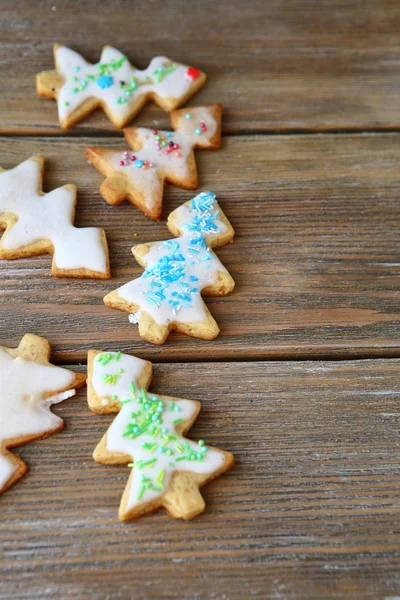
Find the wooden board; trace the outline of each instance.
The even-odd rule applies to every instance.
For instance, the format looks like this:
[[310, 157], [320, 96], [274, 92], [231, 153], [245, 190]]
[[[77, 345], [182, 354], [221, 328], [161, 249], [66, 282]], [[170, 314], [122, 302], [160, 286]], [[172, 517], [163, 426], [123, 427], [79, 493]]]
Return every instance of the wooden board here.
[[[396, 0], [354, 0], [348, 3], [341, 0], [256, 0], [234, 3], [229, 1], [192, 3], [189, 9], [184, 0], [165, 0], [161, 2], [93, 1], [55, 2], [20, 2], [17, 10], [15, 0], [1, 0], [0, 51], [2, 59], [2, 90], [0, 102], [0, 133], [59, 134], [55, 103], [35, 97], [35, 73], [53, 67], [52, 46], [54, 42], [70, 45], [92, 62], [98, 62], [102, 45], [113, 42], [140, 68], [145, 68], [154, 54], [169, 55], [176, 60], [201, 67], [210, 76], [206, 86], [191, 103], [223, 102], [227, 111], [223, 130], [230, 133], [264, 131], [400, 129], [398, 90], [400, 85], [400, 48], [398, 41], [400, 6]], [[74, 128], [75, 132], [116, 131], [103, 114], [98, 112]], [[146, 110], [137, 122], [146, 124], [156, 118], [164, 127], [169, 121], [157, 108]]]
[[192, 431], [193, 440], [200, 437], [233, 452], [238, 460], [234, 470], [203, 488], [208, 510], [191, 524], [173, 520], [161, 511], [132, 523], [120, 524], [117, 519], [118, 503], [128, 475], [127, 467], [107, 467], [94, 463], [90, 455], [113, 417], [93, 415], [87, 408], [84, 389], [77, 397], [56, 407], [57, 413], [66, 419], [65, 431], [41, 442], [30, 444], [19, 451], [31, 472], [0, 498], [0, 599], [63, 598], [206, 599], [280, 598], [285, 600], [333, 598], [351, 600], [386, 598], [397, 596], [400, 584], [400, 476], [398, 445], [399, 440], [400, 360], [368, 360], [351, 362], [271, 362], [216, 364], [156, 364], [152, 390], [200, 400], [204, 407]]
[[206, 342], [173, 333], [162, 348], [141, 341], [136, 327], [128, 324], [127, 314], [103, 306], [102, 296], [143, 272], [130, 253], [132, 244], [168, 238], [165, 220], [169, 212], [195, 194], [169, 186], [166, 191], [162, 221], [154, 224], [128, 203], [115, 207], [108, 206], [97, 192], [103, 177], [84, 160], [84, 148], [89, 143], [117, 148], [124, 147], [112, 138], [81, 138], [72, 140], [61, 138], [3, 138], [0, 142], [0, 165], [8, 169], [30, 155], [42, 152], [46, 157], [45, 190], [67, 183], [77, 183], [79, 194], [77, 225], [104, 225], [110, 242], [112, 273], [111, 281], [56, 279], [50, 275], [51, 258], [47, 256], [24, 260], [0, 262], [0, 280], [3, 288], [0, 297], [0, 340], [13, 346], [27, 330], [49, 337], [59, 361], [83, 361], [87, 349], [95, 345], [116, 345], [153, 360], [221, 360], [256, 359], [266, 357], [399, 356], [400, 208], [400, 134], [370, 135], [281, 136], [277, 137], [241, 136], [225, 139], [222, 151], [197, 153], [201, 188], [215, 191], [226, 214], [237, 231], [235, 241], [217, 252], [237, 283], [231, 296], [206, 301], [221, 327], [222, 334], [212, 342]]

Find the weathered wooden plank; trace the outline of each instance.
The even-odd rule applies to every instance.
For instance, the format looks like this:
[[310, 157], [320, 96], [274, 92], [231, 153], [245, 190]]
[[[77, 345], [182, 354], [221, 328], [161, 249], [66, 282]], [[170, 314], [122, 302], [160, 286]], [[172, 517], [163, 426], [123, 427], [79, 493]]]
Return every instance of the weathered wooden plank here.
[[[389, 128], [400, 128], [398, 93], [400, 82], [400, 51], [398, 40], [400, 5], [396, 0], [356, 0], [350, 3], [339, 0], [269, 0], [256, 0], [235, 6], [228, 0], [203, 2], [189, 9], [183, 0], [166, 0], [161, 3], [115, 1], [108, 5], [100, 0], [65, 2], [20, 3], [17, 10], [15, 0], [3, 0], [1, 4], [0, 33], [0, 52], [2, 59], [2, 92], [0, 102], [0, 133], [59, 134], [55, 103], [35, 97], [35, 72], [52, 68], [52, 45], [55, 41], [72, 46], [92, 61], [97, 61], [103, 44], [115, 44], [143, 69], [154, 54], [166, 54], [179, 61], [195, 64], [209, 74], [208, 84], [191, 103], [222, 103], [225, 109], [224, 132]], [[116, 131], [100, 111], [74, 128], [75, 132]], [[164, 127], [169, 121], [160, 109], [151, 108], [136, 121], [141, 124], [157, 118]]]
[[87, 408], [84, 389], [77, 397], [56, 407], [56, 412], [65, 418], [66, 428], [60, 434], [21, 449], [20, 454], [30, 467], [30, 473], [0, 498], [0, 598], [10, 600], [33, 598], [124, 598], [147, 599], [171, 598], [257, 598], [374, 600], [398, 595], [400, 558], [400, 476], [398, 454], [399, 426], [399, 359], [350, 362], [289, 362], [170, 364], [155, 364], [154, 391], [201, 400], [203, 408], [191, 434], [234, 452], [237, 462], [234, 470], [204, 488], [208, 510], [191, 524], [172, 520], [162, 511], [133, 523], [119, 524], [116, 512], [129, 470], [124, 467], [104, 467], [91, 460], [91, 453], [113, 417], [93, 415]]
[[[230, 297], [208, 299], [207, 303], [221, 327], [221, 335], [211, 343], [173, 333], [161, 349], [143, 342], [125, 314], [102, 305], [103, 295], [143, 272], [129, 252], [132, 244], [168, 238], [165, 220], [170, 210], [192, 197], [193, 193], [169, 186], [166, 191], [163, 221], [154, 224], [128, 203], [115, 207], [109, 207], [97, 193], [103, 177], [84, 159], [84, 146], [93, 139], [38, 138], [20, 139], [3, 138], [0, 143], [0, 165], [8, 169], [29, 155], [41, 152], [46, 156], [45, 189], [49, 190], [68, 182], [78, 185], [77, 225], [98, 225], [105, 228], [110, 243], [112, 279], [108, 281], [55, 279], [50, 274], [51, 257], [47, 256], [9, 262], [0, 261], [0, 340], [13, 346], [27, 330], [49, 337], [59, 361], [83, 360], [87, 349], [94, 345], [117, 345], [154, 360], [235, 360], [267, 357], [396, 355], [399, 351], [399, 242], [400, 136], [396, 134], [378, 135], [342, 135], [227, 138], [219, 153], [197, 153], [201, 188], [215, 191], [226, 214], [236, 230], [235, 241], [216, 252], [236, 280], [236, 288]], [[119, 147], [114, 139], [95, 139], [96, 145]]]

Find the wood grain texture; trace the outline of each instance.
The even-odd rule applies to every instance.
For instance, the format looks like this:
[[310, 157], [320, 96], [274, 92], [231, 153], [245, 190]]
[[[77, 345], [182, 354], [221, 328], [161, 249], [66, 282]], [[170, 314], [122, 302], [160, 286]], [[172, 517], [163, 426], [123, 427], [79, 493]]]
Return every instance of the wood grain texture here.
[[[224, 132], [349, 129], [399, 128], [400, 47], [398, 43], [400, 4], [395, 0], [287, 0], [255, 0], [235, 3], [225, 0], [186, 4], [183, 0], [166, 0], [158, 2], [119, 0], [109, 3], [100, 0], [64, 2], [47, 1], [1, 0], [0, 51], [2, 58], [2, 91], [0, 99], [0, 133], [59, 134], [55, 103], [35, 96], [35, 72], [53, 68], [52, 43], [58, 42], [72, 46], [90, 61], [98, 61], [103, 43], [117, 46], [140, 68], [145, 68], [153, 55], [166, 54], [178, 61], [192, 63], [206, 72], [210, 78], [203, 89], [190, 104], [222, 102], [225, 109]], [[75, 132], [116, 131], [102, 112], [98, 111], [75, 128]], [[135, 123], [142, 125], [156, 118], [165, 127], [169, 117], [156, 108], [147, 108]]]
[[153, 391], [202, 401], [202, 411], [190, 434], [234, 453], [237, 463], [232, 471], [203, 488], [207, 511], [192, 523], [176, 522], [161, 511], [135, 522], [120, 525], [117, 516], [118, 504], [128, 476], [127, 467], [105, 467], [91, 460], [91, 453], [112, 420], [112, 416], [99, 416], [88, 411], [84, 389], [77, 397], [55, 407], [67, 424], [62, 433], [19, 450], [31, 470], [21, 481], [0, 498], [0, 594], [1, 600], [63, 598], [120, 599], [244, 599], [319, 600], [323, 599], [374, 600], [397, 596], [400, 584], [400, 468], [398, 454], [399, 430], [399, 359], [350, 362], [272, 362], [217, 364], [159, 364], [154, 367]]
[[[57, 279], [50, 276], [50, 257], [0, 262], [0, 341], [12, 347], [28, 331], [45, 336], [54, 348], [56, 361], [82, 361], [88, 348], [110, 346], [131, 351], [151, 360], [234, 360], [273, 357], [393, 356], [399, 354], [400, 210], [400, 134], [371, 135], [281, 136], [277, 137], [243, 136], [225, 139], [222, 150], [217, 153], [198, 153], [200, 188], [214, 190], [226, 215], [236, 230], [235, 241], [216, 252], [237, 283], [234, 292], [228, 297], [207, 299], [207, 304], [220, 326], [222, 334], [210, 343], [173, 333], [162, 348], [155, 347], [140, 339], [136, 326], [130, 325], [126, 314], [106, 307], [102, 300], [105, 294], [143, 272], [130, 253], [131, 245], [170, 237], [164, 222], [169, 212], [192, 197], [194, 193], [167, 186], [161, 223], [153, 223], [128, 203], [115, 207], [108, 206], [97, 192], [103, 177], [84, 160], [84, 148], [91, 139], [37, 138], [3, 138], [0, 142], [0, 165], [9, 168], [31, 155], [40, 152], [45, 155], [45, 192], [68, 182], [78, 185], [78, 206], [76, 222], [78, 226], [104, 226], [109, 240], [112, 278], [108, 281]], [[95, 138], [96, 145], [118, 148], [120, 144], [111, 138]]]

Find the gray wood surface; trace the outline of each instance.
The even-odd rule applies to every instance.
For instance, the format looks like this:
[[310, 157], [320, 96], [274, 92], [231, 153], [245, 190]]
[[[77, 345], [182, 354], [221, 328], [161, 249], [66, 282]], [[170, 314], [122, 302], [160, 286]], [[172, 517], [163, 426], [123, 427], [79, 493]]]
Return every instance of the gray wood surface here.
[[168, 213], [195, 194], [172, 186], [166, 188], [162, 222], [153, 223], [128, 203], [114, 207], [107, 205], [98, 192], [103, 177], [84, 159], [84, 147], [91, 142], [113, 148], [124, 147], [118, 140], [103, 138], [0, 138], [0, 165], [7, 168], [33, 154], [41, 152], [46, 156], [45, 191], [67, 183], [76, 183], [78, 187], [77, 225], [104, 225], [110, 245], [112, 279], [108, 281], [57, 279], [50, 275], [51, 256], [0, 262], [0, 278], [4, 288], [0, 298], [0, 310], [8, 317], [0, 320], [0, 339], [13, 346], [27, 330], [49, 337], [57, 360], [68, 361], [84, 360], [87, 349], [95, 345], [116, 345], [152, 360], [232, 360], [270, 357], [399, 356], [400, 210], [400, 133], [363, 135], [239, 136], [225, 138], [222, 149], [217, 152], [197, 152], [201, 189], [213, 189], [237, 233], [234, 242], [216, 251], [236, 282], [236, 288], [229, 297], [208, 299], [207, 303], [221, 328], [221, 335], [211, 343], [174, 333], [162, 348], [141, 341], [136, 326], [130, 325], [126, 314], [104, 306], [102, 298], [110, 291], [142, 273], [131, 254], [131, 245], [171, 237], [165, 225]]
[[[400, 48], [398, 42], [400, 6], [396, 0], [268, 0], [204, 2], [188, 4], [182, 0], [146, 1], [115, 0], [111, 3], [87, 0], [26, 2], [22, 0], [2, 0], [0, 7], [0, 48], [3, 77], [0, 104], [0, 132], [29, 134], [46, 133], [59, 134], [55, 103], [35, 96], [33, 81], [36, 72], [53, 68], [52, 45], [54, 41], [71, 46], [93, 62], [97, 62], [103, 45], [110, 43], [120, 48], [139, 68], [145, 68], [154, 54], [168, 55], [175, 60], [199, 66], [210, 78], [203, 90], [192, 100], [192, 104], [221, 102], [226, 106], [225, 132], [238, 133], [253, 131], [399, 129], [398, 91], [400, 83]], [[76, 127], [73, 131], [116, 131], [104, 115], [99, 111]], [[151, 118], [158, 118], [164, 126], [169, 120], [158, 109], [150, 108], [135, 122], [146, 125]]]
[[204, 406], [190, 434], [233, 452], [238, 462], [232, 471], [203, 488], [207, 511], [191, 523], [175, 521], [161, 511], [132, 523], [120, 524], [117, 517], [118, 504], [130, 470], [125, 467], [107, 467], [94, 463], [90, 455], [113, 417], [93, 415], [86, 406], [85, 390], [55, 409], [67, 422], [64, 431], [44, 441], [30, 444], [19, 451], [31, 471], [1, 498], [0, 525], [0, 600], [35, 598], [136, 598], [230, 599], [257, 598], [309, 599], [344, 598], [349, 600], [393, 598], [399, 592], [400, 534], [399, 401], [399, 360], [368, 360], [349, 362], [284, 362], [156, 364], [152, 391], [200, 400]]
[[[0, 600], [90, 599], [95, 600], [239, 600], [250, 598], [281, 600], [393, 600], [400, 595], [399, 449], [400, 113], [400, 4], [395, 0], [264, 0], [188, 3], [181, 0], [48, 1], [0, 0], [0, 51], [2, 70], [0, 101], [0, 166], [8, 169], [35, 153], [46, 155], [45, 192], [69, 182], [78, 185], [77, 225], [105, 227], [110, 244], [112, 280], [58, 280], [50, 275], [50, 256], [0, 263], [0, 344], [16, 346], [28, 330], [50, 339], [54, 361], [85, 371], [88, 348], [120, 349], [155, 362], [153, 391], [201, 400], [203, 409], [191, 433], [236, 454], [235, 470], [203, 488], [208, 510], [191, 524], [172, 520], [162, 511], [133, 523], [119, 524], [117, 512], [128, 469], [100, 466], [90, 456], [112, 418], [93, 415], [87, 408], [85, 390], [55, 409], [67, 423], [62, 433], [16, 450], [29, 465], [29, 474], [0, 498]], [[118, 47], [141, 69], [158, 53], [198, 67], [208, 73], [208, 82], [190, 104], [223, 103], [223, 144], [220, 152], [197, 152], [200, 189], [213, 189], [236, 232], [235, 242], [216, 251], [238, 284], [232, 296], [206, 300], [222, 331], [211, 344], [173, 333], [161, 349], [143, 342], [124, 314], [103, 306], [103, 295], [142, 272], [129, 252], [132, 244], [168, 238], [165, 222], [169, 212], [194, 194], [167, 186], [161, 223], [153, 223], [128, 204], [110, 208], [97, 193], [103, 177], [84, 160], [86, 145], [123, 146], [122, 136], [99, 110], [65, 134], [58, 126], [55, 102], [35, 96], [35, 73], [53, 67], [52, 43], [67, 44], [95, 63], [105, 43]], [[149, 104], [134, 122], [143, 126], [169, 128], [169, 116]]]

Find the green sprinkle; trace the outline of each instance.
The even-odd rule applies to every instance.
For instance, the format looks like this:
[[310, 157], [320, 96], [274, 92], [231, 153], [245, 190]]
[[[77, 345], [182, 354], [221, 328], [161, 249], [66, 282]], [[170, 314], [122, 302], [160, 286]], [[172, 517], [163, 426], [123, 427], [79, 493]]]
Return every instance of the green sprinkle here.
[[123, 405], [128, 403], [132, 401], [131, 400], [129, 397], [128, 399], [121, 401], [119, 401], [119, 404]]
[[135, 397], [136, 395], [136, 391], [134, 382], [132, 382], [134, 381], [130, 382], [130, 388], [131, 392]]
[[141, 464], [140, 469], [144, 467], [148, 466], [152, 467], [155, 463], [156, 461], [157, 463], [157, 458], [153, 458]]
[[179, 419], [175, 419], [173, 422], [173, 424], [176, 424], [182, 421], [182, 418], [177, 418]]
[[184, 456], [179, 456], [181, 457], [177, 457], [175, 460], [175, 462], [178, 462], [186, 459], [188, 457]]
[[176, 444], [175, 446], [176, 450], [180, 453], [183, 453], [184, 449], [180, 444]]
[[107, 374], [106, 373], [103, 377], [104, 382], [109, 384], [114, 385], [116, 384], [120, 376], [116, 374], [111, 374], [113, 375]]
[[134, 463], [130, 463], [127, 465], [129, 468], [133, 468], [135, 466]]
[[67, 107], [69, 106], [69, 102], [65, 101], [64, 102], [64, 106]]
[[119, 361], [121, 356], [121, 351], [119, 351], [116, 353], [115, 360], [118, 361]]
[[163, 467], [159, 472], [157, 476], [156, 481], [159, 485], [163, 487], [163, 485], [165, 474], [165, 470]]
[[157, 437], [158, 433], [159, 433], [161, 428], [159, 427], [157, 428], [156, 429], [152, 434], [151, 434], [153, 438]]
[[172, 64], [169, 67], [165, 68], [161, 67], [156, 69], [153, 73], [157, 82], [161, 82], [164, 78], [167, 75], [171, 73], [176, 69], [176, 65]]
[[103, 367], [104, 366], [105, 366], [111, 361], [112, 357], [111, 353], [104, 353], [100, 354], [97, 362], [101, 363]]
[[144, 492], [146, 488], [145, 484], [144, 486], [143, 484], [140, 490], [138, 495], [137, 500], [140, 500], [143, 495]]
[[142, 447], [150, 452], [154, 452], [156, 450], [157, 446], [157, 444], [156, 443], [152, 444], [145, 442]]
[[118, 399], [118, 395], [114, 394], [112, 396], [112, 400], [117, 400]]
[[75, 76], [71, 78], [73, 79], [72, 80], [75, 82], [76, 82], [80, 79], [79, 78]]
[[199, 440], [198, 443], [198, 445], [203, 446], [205, 442], [203, 441], [205, 440]]
[[173, 411], [175, 406], [175, 402], [171, 402], [169, 410], [172, 411]]
[[123, 374], [124, 373], [124, 369], [122, 368], [119, 369], [119, 374]]
[[95, 77], [93, 75], [89, 74], [85, 76], [87, 77], [86, 78], [90, 81], [92, 82], [95, 81]]

